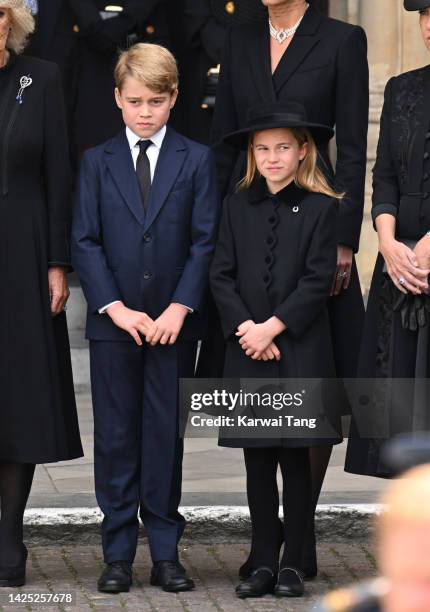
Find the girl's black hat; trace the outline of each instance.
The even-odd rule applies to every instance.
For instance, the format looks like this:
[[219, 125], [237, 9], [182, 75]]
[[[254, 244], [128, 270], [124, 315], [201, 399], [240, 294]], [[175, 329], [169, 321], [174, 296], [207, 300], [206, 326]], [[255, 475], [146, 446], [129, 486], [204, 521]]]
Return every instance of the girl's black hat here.
[[425, 9], [430, 7], [430, 0], [404, 0], [404, 8], [409, 11], [417, 11]]
[[312, 122], [308, 120], [306, 109], [301, 103], [291, 101], [289, 102], [279, 102], [254, 106], [248, 110], [245, 127], [224, 137], [223, 141], [234, 148], [247, 149], [249, 140], [249, 135], [254, 132], [268, 129], [281, 128], [305, 128], [309, 130], [316, 143], [327, 142], [334, 136], [334, 131], [332, 127]]

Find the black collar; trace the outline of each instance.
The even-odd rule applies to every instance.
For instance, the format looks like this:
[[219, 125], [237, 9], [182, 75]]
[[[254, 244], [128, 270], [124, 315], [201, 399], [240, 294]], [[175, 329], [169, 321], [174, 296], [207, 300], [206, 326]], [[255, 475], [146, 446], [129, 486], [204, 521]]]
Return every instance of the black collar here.
[[267, 199], [274, 199], [290, 205], [295, 205], [301, 202], [307, 194], [307, 191], [298, 186], [294, 181], [275, 194], [269, 192], [266, 181], [263, 177], [260, 177], [255, 179], [247, 191], [248, 199], [250, 203], [257, 203]]

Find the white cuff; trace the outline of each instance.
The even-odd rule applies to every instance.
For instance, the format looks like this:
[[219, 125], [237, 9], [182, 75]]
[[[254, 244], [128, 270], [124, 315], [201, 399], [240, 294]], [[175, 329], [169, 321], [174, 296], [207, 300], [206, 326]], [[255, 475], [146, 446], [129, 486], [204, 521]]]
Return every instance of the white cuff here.
[[115, 300], [117, 301], [114, 301], [101, 308], [98, 310], [99, 314], [105, 314], [108, 308], [112, 305], [121, 301], [119, 300]]

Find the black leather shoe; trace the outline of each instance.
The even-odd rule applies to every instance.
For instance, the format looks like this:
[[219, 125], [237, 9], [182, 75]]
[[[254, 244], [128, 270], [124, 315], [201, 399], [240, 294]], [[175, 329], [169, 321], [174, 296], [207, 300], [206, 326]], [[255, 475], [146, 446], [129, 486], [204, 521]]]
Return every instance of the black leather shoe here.
[[194, 589], [195, 585], [194, 581], [187, 576], [185, 568], [177, 561], [158, 561], [153, 566], [151, 573], [150, 584], [154, 586], [160, 586], [165, 592], [175, 592], [188, 591]]
[[107, 564], [98, 582], [98, 590], [101, 592], [113, 593], [128, 592], [132, 584], [132, 563], [125, 561], [119, 561]]
[[274, 589], [275, 596], [280, 597], [301, 597], [304, 593], [304, 586], [302, 573], [293, 568], [286, 567], [281, 569], [278, 576], [278, 581]]
[[27, 548], [23, 544], [23, 550], [21, 563], [13, 567], [0, 566], [0, 587], [17, 587], [25, 585], [26, 573], [26, 565], [28, 554]]
[[240, 598], [253, 598], [260, 597], [273, 592], [276, 580], [274, 572], [269, 567], [259, 567], [252, 571], [251, 575], [247, 579], [242, 581], [236, 588], [236, 595]]
[[[245, 580], [250, 577], [252, 573], [256, 568], [252, 566], [251, 559], [251, 553], [250, 555], [243, 565], [239, 569], [239, 580]], [[277, 541], [278, 549], [278, 559], [279, 555], [281, 549], [284, 542], [284, 533], [283, 524], [281, 520], [279, 520], [278, 529], [278, 543]]]

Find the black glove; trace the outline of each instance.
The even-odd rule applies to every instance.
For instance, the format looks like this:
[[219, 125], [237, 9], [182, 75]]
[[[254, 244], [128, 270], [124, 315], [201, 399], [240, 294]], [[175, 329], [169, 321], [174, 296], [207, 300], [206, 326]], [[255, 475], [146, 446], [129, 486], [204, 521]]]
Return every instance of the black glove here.
[[119, 47], [125, 47], [127, 42], [127, 36], [132, 33], [135, 27], [134, 19], [128, 13], [124, 12], [117, 16], [103, 20], [101, 18], [90, 25], [84, 33], [84, 36], [92, 47], [96, 50], [104, 54], [114, 54]]
[[405, 294], [397, 290], [399, 294], [393, 306], [393, 311], [401, 313], [402, 328], [415, 332], [419, 327], [423, 327], [427, 324], [430, 311], [430, 296], [427, 294], [414, 295], [409, 293]]

